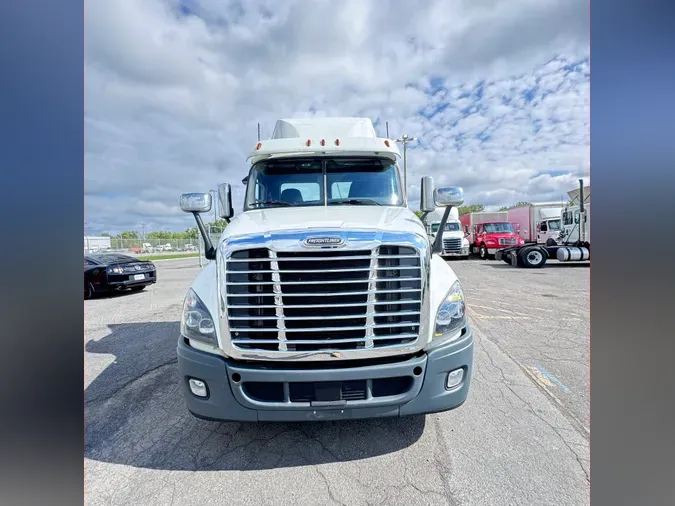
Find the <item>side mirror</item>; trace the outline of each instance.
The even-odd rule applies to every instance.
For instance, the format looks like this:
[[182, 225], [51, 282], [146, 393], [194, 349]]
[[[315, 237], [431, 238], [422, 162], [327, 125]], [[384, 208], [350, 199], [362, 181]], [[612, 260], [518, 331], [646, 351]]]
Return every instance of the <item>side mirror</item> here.
[[224, 219], [230, 219], [234, 215], [234, 211], [232, 206], [231, 187], [230, 183], [223, 183], [218, 186], [219, 210], [219, 216]]
[[465, 233], [466, 235], [470, 235], [469, 226], [467, 225], [465, 225]]
[[210, 193], [183, 193], [180, 198], [180, 206], [182, 211], [190, 213], [202, 213], [210, 211], [212, 207], [212, 199]]
[[454, 186], [449, 186], [447, 187], [440, 187], [435, 189], [433, 193], [433, 199], [436, 207], [457, 207], [463, 205], [464, 199], [463, 188]]
[[426, 213], [432, 212], [436, 210], [436, 206], [434, 204], [434, 200], [433, 177], [429, 176], [425, 176], [421, 178], [421, 182], [420, 186], [421, 190], [420, 206], [420, 210]]
[[180, 200], [180, 206], [182, 211], [193, 214], [199, 230], [205, 245], [205, 257], [210, 260], [215, 260], [216, 256], [215, 249], [209, 236], [199, 213], [209, 212], [212, 207], [212, 198], [210, 193], [186, 193], [181, 195]]

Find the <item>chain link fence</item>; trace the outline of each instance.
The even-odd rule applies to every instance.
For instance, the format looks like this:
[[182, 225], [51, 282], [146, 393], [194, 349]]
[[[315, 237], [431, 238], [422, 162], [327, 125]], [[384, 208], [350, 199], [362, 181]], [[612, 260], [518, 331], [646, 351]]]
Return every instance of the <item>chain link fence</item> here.
[[[155, 258], [192, 257], [202, 267], [211, 261], [205, 258], [206, 246], [200, 234], [198, 237], [187, 239], [164, 239], [130, 238], [111, 237], [109, 243], [104, 246], [92, 240], [90, 245], [85, 237], [85, 254], [91, 254], [107, 252], [113, 252], [142, 257], [148, 256]], [[214, 247], [216, 247], [224, 228], [206, 224], [206, 228]]]

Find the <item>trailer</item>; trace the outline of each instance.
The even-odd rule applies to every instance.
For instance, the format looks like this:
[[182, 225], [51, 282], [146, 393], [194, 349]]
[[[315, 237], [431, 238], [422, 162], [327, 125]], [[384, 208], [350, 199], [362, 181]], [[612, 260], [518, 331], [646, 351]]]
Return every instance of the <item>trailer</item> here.
[[510, 208], [507, 212], [508, 216], [507, 220], [513, 224], [518, 235], [522, 238], [525, 243], [547, 244], [551, 238], [555, 241], [560, 233], [561, 221], [561, 215], [564, 204], [560, 202], [543, 202]]
[[542, 268], [548, 259], [556, 259], [561, 262], [585, 262], [590, 261], [590, 203], [585, 191], [590, 195], [590, 187], [583, 187], [583, 180], [579, 180], [580, 185], [579, 189], [567, 192], [572, 200], [577, 195], [578, 203], [565, 205], [562, 209], [561, 218], [561, 229], [558, 238], [551, 243], [550, 239], [546, 244], [531, 243], [502, 249], [495, 254], [495, 258], [517, 267], [534, 268]]

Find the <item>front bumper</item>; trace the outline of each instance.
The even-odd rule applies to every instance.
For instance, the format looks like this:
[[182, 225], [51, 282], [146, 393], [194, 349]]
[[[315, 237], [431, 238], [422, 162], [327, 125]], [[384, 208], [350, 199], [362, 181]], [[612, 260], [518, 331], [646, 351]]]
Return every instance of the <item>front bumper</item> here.
[[470, 252], [469, 247], [468, 247], [457, 250], [444, 250], [442, 254], [442, 256], [469, 256]]
[[[108, 290], [119, 290], [138, 286], [154, 284], [157, 280], [156, 271], [146, 271], [135, 274], [129, 274], [109, 276], [107, 286]], [[138, 280], [134, 279], [134, 275], [140, 275], [143, 274], [144, 278]]]
[[[187, 345], [182, 337], [178, 340], [177, 353], [181, 388], [189, 411], [198, 418], [221, 421], [308, 421], [394, 417], [439, 412], [457, 408], [465, 402], [470, 386], [473, 357], [473, 342], [471, 328], [467, 326], [465, 334], [457, 341], [404, 361], [357, 367], [322, 369], [305, 362], [291, 369], [288, 365], [242, 363], [197, 350]], [[311, 385], [315, 383], [367, 381], [370, 386], [377, 381], [404, 377], [410, 379], [407, 390], [391, 395], [375, 396], [371, 387], [367, 398], [360, 400], [321, 402], [290, 402], [288, 392], [291, 384]], [[284, 399], [279, 402], [262, 401], [250, 395], [247, 385], [269, 383], [283, 387]], [[207, 398], [201, 398], [192, 393], [188, 383], [190, 378], [204, 381], [208, 389]], [[449, 390], [445, 388], [448, 373], [460, 368], [464, 371], [462, 383]]]

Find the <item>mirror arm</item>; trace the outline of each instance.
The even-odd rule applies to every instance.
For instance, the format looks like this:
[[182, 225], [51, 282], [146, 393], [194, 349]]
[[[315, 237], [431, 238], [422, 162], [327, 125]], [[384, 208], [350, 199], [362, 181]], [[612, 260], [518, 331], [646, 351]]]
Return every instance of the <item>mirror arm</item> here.
[[442, 242], [443, 232], [449, 216], [451, 209], [455, 206], [447, 206], [442, 217], [439, 227], [438, 232], [435, 238], [432, 248], [432, 254], [440, 254], [442, 251]]
[[211, 240], [209, 236], [206, 231], [204, 224], [199, 213], [197, 212], [192, 212], [194, 216], [203, 239], [205, 244], [205, 255], [206, 259], [211, 260], [215, 260], [216, 256], [216, 253]]

